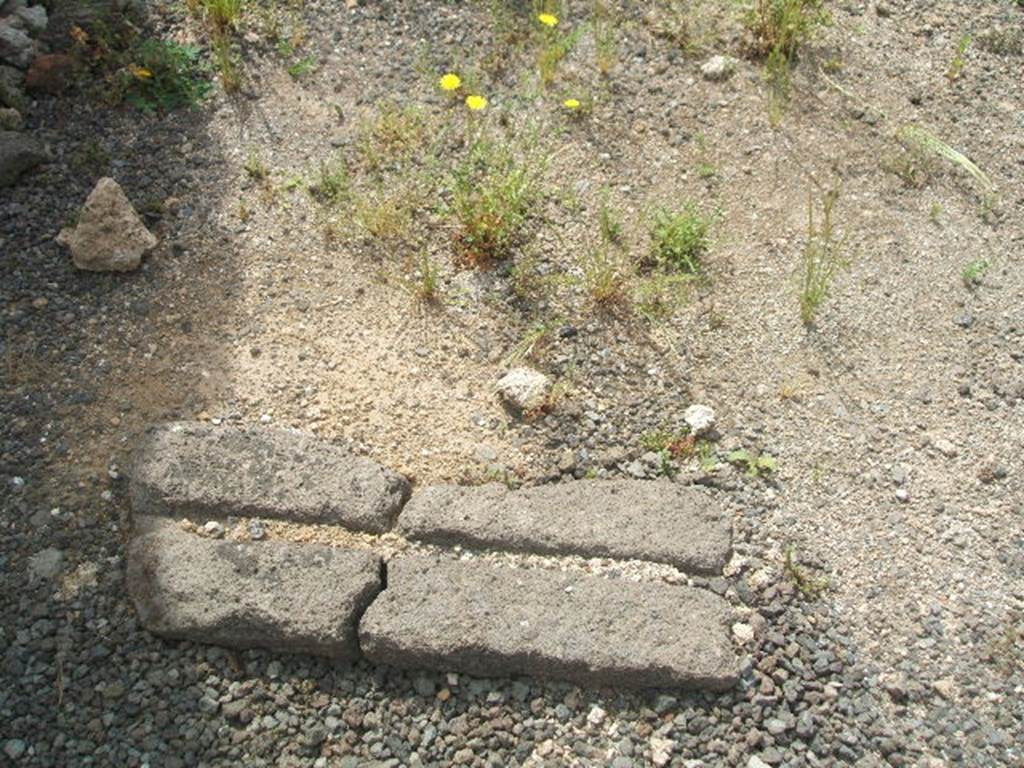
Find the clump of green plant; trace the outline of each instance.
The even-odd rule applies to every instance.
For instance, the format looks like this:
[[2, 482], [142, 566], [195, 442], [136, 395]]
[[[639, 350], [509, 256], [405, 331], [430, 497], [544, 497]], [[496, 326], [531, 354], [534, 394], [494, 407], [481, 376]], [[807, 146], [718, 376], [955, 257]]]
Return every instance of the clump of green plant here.
[[803, 251], [799, 298], [801, 318], [806, 327], [813, 325], [819, 309], [829, 295], [834, 278], [847, 263], [843, 255], [845, 238], [837, 239], [835, 231], [834, 210], [839, 191], [831, 190], [824, 195], [822, 206], [822, 219], [820, 227], [815, 226], [813, 197], [809, 194], [808, 201], [808, 237]]
[[964, 267], [961, 274], [962, 282], [968, 289], [972, 289], [981, 283], [981, 279], [988, 270], [990, 266], [989, 261], [982, 259], [977, 259], [972, 261]]
[[219, 71], [224, 89], [229, 92], [236, 91], [241, 85], [241, 76], [232, 43], [233, 36], [241, 19], [244, 7], [244, 0], [188, 0], [188, 5], [193, 14], [203, 19], [208, 29], [212, 44], [213, 57]]
[[145, 112], [151, 113], [157, 110], [167, 111], [183, 107], [195, 107], [209, 94], [210, 82], [204, 77], [205, 71], [198, 48], [149, 37], [133, 45], [119, 57], [125, 62], [114, 83], [113, 96], [115, 101], [123, 100]]
[[294, 62], [288, 66], [287, 71], [290, 76], [295, 79], [300, 79], [315, 71], [318, 62], [315, 56], [308, 56]]
[[597, 68], [601, 75], [607, 77], [618, 63], [619, 34], [618, 23], [614, 17], [610, 3], [605, 0], [594, 0], [592, 16], [592, 28], [595, 45], [595, 52]]
[[827, 576], [810, 573], [808, 567], [799, 562], [794, 545], [790, 545], [784, 551], [783, 574], [806, 599], [816, 599], [829, 588], [830, 582]]
[[243, 167], [246, 173], [252, 180], [262, 182], [268, 180], [270, 175], [270, 170], [258, 152], [253, 149], [248, 155]]
[[338, 205], [351, 200], [351, 183], [347, 164], [342, 157], [338, 157], [320, 163], [318, 175], [309, 185], [309, 193], [322, 204]]
[[[538, 69], [542, 86], [546, 87], [553, 83], [557, 75], [558, 67], [573, 49], [580, 38], [581, 27], [567, 33], [559, 30], [557, 20], [555, 25], [549, 25], [542, 23], [542, 41], [538, 56]], [[542, 14], [537, 18], [546, 17], [558, 19], [554, 14]]]
[[461, 254], [465, 261], [474, 266], [484, 266], [502, 258], [520, 235], [532, 207], [539, 198], [544, 162], [534, 156], [517, 153], [513, 146], [481, 138], [473, 144], [467, 157], [454, 170], [452, 211], [458, 227], [456, 239]]
[[703, 179], [711, 179], [716, 175], [717, 171], [708, 148], [706, 138], [703, 133], [699, 133], [694, 137], [697, 147], [698, 161], [697, 170], [698, 176]]
[[360, 131], [359, 146], [363, 161], [370, 169], [375, 170], [390, 162], [405, 159], [424, 143], [429, 129], [427, 118], [421, 109], [413, 105], [400, 106], [389, 102], [383, 105], [375, 118], [363, 124]]
[[629, 271], [623, 259], [618, 257], [607, 244], [603, 243], [591, 250], [583, 260], [583, 283], [587, 293], [596, 306], [605, 309], [611, 309], [626, 304], [628, 297]]
[[416, 300], [430, 304], [439, 302], [441, 297], [441, 286], [442, 274], [440, 266], [429, 256], [431, 255], [425, 250], [421, 253], [408, 285], [410, 292]]
[[685, 55], [695, 56], [715, 45], [720, 35], [718, 27], [720, 4], [719, 0], [656, 0], [654, 12], [648, 16], [652, 23], [652, 32], [657, 36], [670, 42], [682, 50]]
[[708, 248], [710, 241], [711, 218], [703, 214], [695, 203], [687, 202], [679, 209], [659, 208], [653, 214], [650, 232], [652, 247], [652, 255], [656, 263], [667, 271], [691, 275], [701, 274], [704, 269], [702, 260]]
[[746, 22], [752, 37], [752, 49], [757, 55], [766, 56], [766, 76], [769, 92], [770, 117], [773, 124], [778, 124], [789, 98], [791, 83], [791, 69], [797, 57], [799, 48], [809, 39], [817, 27], [830, 21], [830, 17], [824, 6], [824, 0], [755, 0], [746, 17]]
[[228, 34], [236, 28], [241, 18], [244, 0], [188, 0], [189, 7], [194, 15], [202, 15], [210, 27], [211, 33], [217, 36], [223, 36]]
[[599, 232], [602, 242], [611, 245], [620, 245], [623, 237], [624, 227], [620, 214], [611, 204], [608, 192], [606, 188], [602, 194], [601, 200], [598, 212]]
[[748, 477], [763, 477], [777, 471], [777, 460], [772, 456], [766, 453], [753, 452], [746, 449], [737, 449], [729, 453], [726, 458], [729, 463], [743, 468]]
[[969, 35], [963, 35], [958, 42], [955, 54], [948, 68], [945, 76], [951, 82], [953, 82], [961, 77], [966, 64], [966, 54], [972, 42], [972, 37]]
[[651, 322], [661, 321], [669, 317], [681, 307], [687, 300], [693, 279], [692, 275], [668, 274], [655, 272], [636, 281], [633, 292], [632, 301], [637, 312]]
[[408, 239], [414, 223], [417, 211], [424, 206], [423, 192], [416, 178], [393, 179], [388, 183], [380, 183], [370, 190], [363, 193], [354, 195], [354, 212], [356, 221], [370, 234], [377, 238], [394, 239]]

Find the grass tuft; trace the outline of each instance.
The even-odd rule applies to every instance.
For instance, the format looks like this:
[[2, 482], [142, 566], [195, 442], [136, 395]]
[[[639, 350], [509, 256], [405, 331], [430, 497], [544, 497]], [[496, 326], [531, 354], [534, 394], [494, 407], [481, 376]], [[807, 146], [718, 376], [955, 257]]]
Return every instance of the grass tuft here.
[[667, 271], [691, 275], [701, 274], [704, 269], [702, 260], [708, 248], [710, 240], [711, 218], [702, 213], [695, 203], [688, 202], [678, 209], [659, 208], [654, 213], [650, 231], [653, 257], [658, 265]]
[[819, 309], [829, 295], [835, 275], [848, 264], [843, 257], [844, 240], [835, 240], [834, 209], [839, 193], [833, 189], [825, 194], [822, 206], [822, 221], [820, 227], [815, 226], [813, 198], [809, 195], [808, 200], [808, 237], [803, 253], [799, 299], [801, 318], [805, 326], [813, 326]]

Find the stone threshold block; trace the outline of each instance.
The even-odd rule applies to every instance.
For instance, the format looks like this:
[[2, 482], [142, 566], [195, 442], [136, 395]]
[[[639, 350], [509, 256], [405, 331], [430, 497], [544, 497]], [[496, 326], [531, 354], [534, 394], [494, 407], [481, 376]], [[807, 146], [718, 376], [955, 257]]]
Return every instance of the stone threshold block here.
[[399, 517], [398, 530], [408, 538], [441, 545], [458, 545], [543, 554], [644, 560], [669, 564], [689, 573], [714, 575], [721, 572], [731, 554], [731, 522], [715, 501], [702, 490], [665, 481], [617, 480], [581, 480], [512, 491], [497, 483], [471, 487], [445, 485], [429, 487], [415, 493]]
[[201, 423], [177, 422], [149, 428], [134, 452], [131, 472], [130, 497], [134, 514], [197, 517], [247, 516], [282, 519], [298, 522], [339, 524], [355, 530], [372, 533], [388, 532], [409, 493], [409, 483], [400, 475], [364, 457], [355, 456], [344, 449], [301, 432], [281, 429], [218, 427]]
[[357, 633], [358, 620], [382, 587], [381, 559], [372, 552], [276, 541], [242, 542], [205, 538], [181, 528], [179, 524], [165, 519], [145, 518], [136, 521], [138, 532], [127, 548], [126, 584], [142, 625], [154, 634], [241, 649], [260, 648], [283, 652], [300, 652], [340, 659], [360, 657]]
[[387, 587], [363, 615], [359, 629], [361, 649], [370, 660], [406, 668], [425, 668], [490, 676], [521, 674], [564, 680], [595, 687], [680, 687], [726, 691], [737, 682], [738, 668], [729, 631], [730, 607], [724, 600], [704, 590], [658, 583], [640, 583], [558, 571], [526, 570], [477, 561], [465, 562], [410, 555], [393, 560], [388, 565]]

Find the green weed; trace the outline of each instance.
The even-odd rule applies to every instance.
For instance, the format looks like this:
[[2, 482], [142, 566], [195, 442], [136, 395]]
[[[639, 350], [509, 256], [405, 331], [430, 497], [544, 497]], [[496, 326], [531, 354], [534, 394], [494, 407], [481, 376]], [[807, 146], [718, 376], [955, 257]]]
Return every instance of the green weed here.
[[299, 79], [315, 71], [317, 67], [317, 59], [313, 56], [308, 56], [291, 64], [287, 69], [288, 74], [295, 79]]
[[622, 258], [613, 253], [608, 245], [602, 244], [589, 251], [582, 264], [584, 288], [592, 301], [599, 307], [609, 309], [625, 304], [628, 299], [629, 271], [628, 267]]
[[822, 205], [822, 219], [820, 227], [816, 227], [814, 217], [814, 205], [812, 195], [808, 195], [808, 233], [802, 260], [799, 300], [801, 317], [805, 326], [813, 325], [820, 307], [829, 295], [834, 278], [847, 263], [843, 257], [843, 249], [845, 238], [837, 241], [835, 233], [834, 210], [838, 195], [838, 191], [832, 190], [825, 194]]
[[338, 157], [321, 163], [317, 177], [309, 186], [309, 191], [312, 196], [323, 204], [338, 205], [351, 199], [351, 183], [348, 168], [343, 158]]
[[747, 477], [763, 477], [777, 471], [777, 460], [772, 456], [766, 453], [752, 452], [745, 449], [737, 449], [729, 453], [725, 458], [728, 462], [744, 469]]
[[711, 218], [702, 213], [695, 203], [688, 202], [678, 209], [659, 208], [654, 212], [650, 230], [653, 257], [656, 263], [667, 271], [691, 275], [701, 274], [704, 268], [702, 260], [708, 248], [710, 240]]
[[541, 159], [517, 153], [512, 146], [481, 139], [474, 143], [466, 159], [455, 168], [453, 182], [453, 212], [458, 228], [456, 239], [462, 256], [470, 265], [483, 266], [502, 258], [519, 236], [533, 206], [540, 198], [540, 184], [545, 162]]
[[945, 76], [951, 83], [961, 77], [966, 64], [965, 56], [972, 42], [972, 37], [969, 35], [963, 35], [958, 42], [956, 51], [954, 56], [950, 63]]
[[826, 576], [809, 573], [807, 567], [799, 562], [794, 545], [790, 545], [784, 551], [783, 574], [806, 599], [814, 599], [818, 597], [830, 587], [830, 581]]
[[122, 58], [126, 63], [120, 72], [114, 87], [115, 100], [123, 100], [145, 112], [167, 111], [183, 107], [197, 107], [210, 91], [210, 82], [206, 79], [198, 48], [157, 39], [149, 38], [141, 41], [122, 54]]
[[594, 0], [592, 15], [592, 27], [595, 46], [596, 63], [598, 70], [602, 76], [608, 76], [618, 63], [619, 41], [619, 22], [614, 16], [611, 6], [607, 0]]
[[963, 284], [969, 289], [972, 289], [981, 283], [982, 278], [988, 270], [990, 266], [989, 261], [982, 259], [978, 259], [969, 263], [962, 271], [961, 276]]
[[824, 0], [754, 0], [754, 4], [746, 14], [746, 23], [752, 37], [752, 50], [757, 54], [766, 57], [766, 76], [769, 92], [769, 111], [772, 124], [777, 125], [789, 100], [791, 85], [791, 71], [800, 47], [810, 38], [817, 27], [830, 22], [830, 17], [824, 7]]
[[258, 152], [253, 150], [248, 155], [243, 167], [248, 176], [255, 181], [266, 181], [270, 175], [270, 170]]
[[653, 273], [635, 281], [632, 298], [634, 307], [639, 314], [651, 322], [661, 321], [669, 317], [686, 303], [694, 276], [689, 275]]

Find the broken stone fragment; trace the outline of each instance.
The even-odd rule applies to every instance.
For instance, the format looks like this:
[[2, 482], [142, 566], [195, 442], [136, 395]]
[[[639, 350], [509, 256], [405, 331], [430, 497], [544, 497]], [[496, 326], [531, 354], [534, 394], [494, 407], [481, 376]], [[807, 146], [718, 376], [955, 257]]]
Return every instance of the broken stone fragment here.
[[0, 188], [12, 186], [22, 174], [48, 159], [44, 146], [35, 138], [27, 134], [14, 131], [0, 131]]
[[75, 266], [80, 269], [94, 271], [128, 271], [136, 269], [140, 265], [143, 254], [157, 245], [157, 238], [146, 229], [130, 202], [117, 182], [110, 178], [101, 178], [85, 203], [76, 227], [63, 229], [57, 237], [57, 242], [70, 248]]
[[551, 383], [547, 376], [531, 368], [522, 367], [512, 369], [497, 382], [497, 390], [507, 404], [517, 411], [528, 411], [539, 407], [544, 404], [550, 389]]

